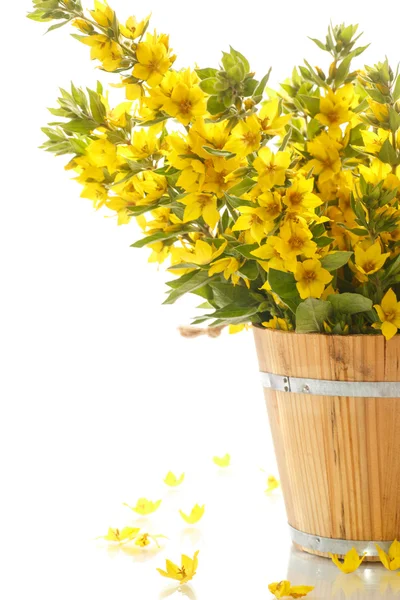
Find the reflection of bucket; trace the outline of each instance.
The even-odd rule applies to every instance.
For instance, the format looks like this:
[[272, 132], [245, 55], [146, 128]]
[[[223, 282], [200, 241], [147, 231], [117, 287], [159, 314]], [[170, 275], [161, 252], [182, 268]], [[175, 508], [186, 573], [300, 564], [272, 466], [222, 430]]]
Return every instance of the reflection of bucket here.
[[330, 552], [342, 555], [353, 547], [374, 561], [376, 555], [375, 541], [385, 549], [400, 535], [400, 378], [400, 335], [387, 342], [382, 335], [336, 336], [253, 329], [265, 391], [266, 401], [288, 518], [293, 541], [304, 550], [323, 556]]
[[287, 578], [294, 585], [311, 585], [316, 587], [312, 594], [317, 598], [326, 599], [335, 597], [339, 600], [344, 597], [354, 600], [377, 600], [375, 598], [392, 599], [394, 593], [400, 591], [400, 577], [394, 572], [387, 571], [380, 565], [375, 564], [361, 567], [358, 571], [348, 574], [341, 573], [334, 564], [319, 557], [312, 557], [300, 551], [293, 547], [289, 557]]

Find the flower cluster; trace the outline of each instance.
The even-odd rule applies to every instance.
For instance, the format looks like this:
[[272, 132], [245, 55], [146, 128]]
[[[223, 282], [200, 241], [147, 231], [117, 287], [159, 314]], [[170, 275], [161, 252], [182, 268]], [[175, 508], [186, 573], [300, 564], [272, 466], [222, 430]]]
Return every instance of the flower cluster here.
[[233, 48], [223, 54], [219, 67], [176, 70], [168, 35], [149, 31], [149, 17], [139, 20], [132, 16], [124, 25], [105, 2], [95, 0], [95, 9], [85, 13], [79, 0], [34, 0], [35, 10], [28, 16], [39, 21], [57, 21], [50, 29], [70, 23], [80, 31], [73, 36], [88, 47], [100, 69], [117, 75], [118, 81], [110, 85], [124, 89], [125, 97], [117, 107], [111, 107], [101, 84], [86, 93], [74, 85], [69, 93], [65, 89], [51, 113], [59, 119], [43, 129], [49, 140], [43, 146], [53, 153], [73, 155], [67, 165], [83, 188], [81, 196], [91, 200], [96, 209], [106, 207], [115, 213], [120, 225], [136, 219], [144, 236], [132, 246], [150, 248], [150, 262], [166, 263], [173, 277], [165, 303], [172, 303], [188, 292], [202, 297], [204, 313], [193, 324], [211, 320], [211, 327], [229, 325], [234, 332], [248, 325], [303, 332], [383, 334], [388, 340], [397, 333], [400, 323], [400, 215], [398, 204], [400, 183], [400, 76], [394, 74], [387, 61], [353, 71], [351, 62], [367, 48], [357, 45], [356, 25], [330, 27], [325, 41], [313, 40], [332, 62], [326, 72], [307, 63], [294, 69], [291, 77], [265, 95], [269, 72], [258, 81], [245, 56]]

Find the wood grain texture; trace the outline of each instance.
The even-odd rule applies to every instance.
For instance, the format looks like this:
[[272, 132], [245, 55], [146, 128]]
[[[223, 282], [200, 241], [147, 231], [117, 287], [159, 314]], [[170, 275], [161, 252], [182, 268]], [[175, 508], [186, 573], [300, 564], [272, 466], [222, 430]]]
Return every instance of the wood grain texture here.
[[[400, 537], [400, 398], [365, 398], [322, 396], [281, 392], [265, 389], [265, 396], [289, 523], [295, 528], [307, 533], [340, 539], [389, 541]], [[333, 336], [314, 334], [300, 334], [254, 328], [260, 371], [296, 377], [345, 381], [400, 381], [400, 335], [387, 342], [382, 336]]]

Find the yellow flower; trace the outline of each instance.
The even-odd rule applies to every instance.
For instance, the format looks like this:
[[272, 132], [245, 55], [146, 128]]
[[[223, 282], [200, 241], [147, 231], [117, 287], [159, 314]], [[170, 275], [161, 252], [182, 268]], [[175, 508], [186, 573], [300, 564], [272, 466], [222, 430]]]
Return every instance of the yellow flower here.
[[243, 330], [247, 330], [246, 331], [252, 327], [250, 325], [241, 323], [242, 324], [230, 324], [228, 330], [229, 334], [234, 334], [242, 332]]
[[98, 209], [106, 203], [108, 195], [108, 190], [100, 183], [95, 182], [91, 183], [87, 183], [84, 187], [82, 191], [80, 196], [83, 198], [92, 199], [94, 208]]
[[386, 293], [382, 300], [381, 305], [376, 304], [374, 307], [377, 312], [381, 323], [374, 323], [373, 327], [377, 329], [381, 329], [383, 335], [385, 336], [386, 340], [390, 340], [397, 332], [398, 328], [400, 328], [400, 302], [397, 301], [397, 297], [391, 287]]
[[382, 104], [369, 98], [368, 99], [368, 103], [376, 119], [380, 122], [384, 123], [388, 121], [389, 119], [389, 112], [388, 107], [386, 104]]
[[332, 178], [335, 174], [339, 172], [341, 168], [341, 163], [339, 153], [341, 145], [333, 139], [325, 132], [323, 132], [307, 144], [307, 149], [314, 158], [305, 165], [305, 169], [313, 169], [313, 174], [319, 175], [319, 183], [323, 183]]
[[240, 206], [238, 209], [241, 214], [232, 228], [233, 231], [238, 231], [249, 230], [251, 235], [258, 244], [260, 244], [262, 239], [266, 236], [265, 221], [267, 221], [269, 213], [266, 208], [259, 207], [255, 206], [254, 208], [247, 206]]
[[223, 253], [227, 245], [226, 241], [217, 249], [212, 245], [199, 239], [195, 241], [195, 247], [190, 250], [176, 248], [176, 251], [182, 262], [191, 263], [198, 265], [203, 265], [208, 264], [214, 260]]
[[236, 272], [239, 268], [239, 262], [235, 258], [231, 257], [226, 257], [228, 258], [223, 258], [216, 261], [211, 264], [211, 268], [209, 269], [208, 273], [210, 277], [217, 273], [223, 273], [224, 278], [227, 280], [231, 277], [234, 278]]
[[147, 41], [141, 42], [137, 45], [136, 54], [138, 62], [134, 65], [133, 72], [134, 77], [147, 82], [149, 86], [153, 87], [158, 85], [162, 80], [164, 75], [168, 70], [172, 63], [171, 59], [168, 56], [168, 52], [166, 46], [161, 42], [154, 43]]
[[119, 28], [123, 36], [129, 39], [136, 39], [142, 35], [146, 29], [148, 25], [150, 19], [150, 15], [138, 23], [137, 19], [133, 16], [129, 17], [127, 21], [125, 26], [120, 24]]
[[164, 481], [168, 486], [172, 487], [176, 487], [178, 486], [184, 481], [185, 475], [183, 472], [178, 479], [175, 475], [175, 474], [170, 471], [166, 476], [164, 480]]
[[323, 203], [321, 199], [313, 193], [314, 182], [313, 178], [306, 179], [302, 176], [300, 176], [293, 181], [291, 186], [287, 188], [286, 193], [283, 199], [284, 204], [289, 208], [287, 209], [297, 212], [305, 212], [313, 209], [319, 206]]
[[135, 131], [132, 137], [132, 143], [128, 146], [118, 146], [118, 155], [131, 160], [144, 159], [160, 151], [160, 140], [158, 136], [158, 132], [156, 128], [148, 127], [150, 128], [141, 128]]
[[255, 256], [260, 265], [267, 271], [271, 268], [284, 271], [290, 270], [291, 271], [296, 268], [296, 259], [289, 261], [285, 261], [277, 249], [277, 245], [281, 243], [279, 237], [270, 235], [267, 239], [266, 243], [262, 245], [250, 253]]
[[389, 549], [387, 554], [382, 550], [378, 544], [375, 544], [381, 561], [385, 568], [391, 571], [394, 571], [400, 568], [400, 542], [394, 540]]
[[365, 557], [365, 553], [361, 558], [353, 547], [345, 556], [343, 561], [338, 560], [338, 555], [329, 553], [329, 555], [333, 562], [342, 572], [347, 574], [353, 572], [358, 569]]
[[205, 510], [205, 505], [201, 506], [200, 507], [197, 503], [192, 509], [189, 515], [185, 514], [181, 509], [179, 512], [182, 518], [189, 524], [195, 524], [203, 517]]
[[380, 128], [379, 127], [377, 133], [371, 131], [365, 130], [361, 130], [361, 135], [363, 140], [363, 144], [367, 152], [375, 154], [379, 153], [381, 149], [384, 142], [389, 138], [390, 132]]
[[117, 170], [119, 164], [117, 156], [117, 150], [115, 145], [105, 139], [99, 139], [91, 142], [86, 149], [86, 155], [94, 166], [99, 167], [106, 167], [111, 175], [113, 173]]
[[275, 316], [268, 321], [264, 322], [262, 322], [262, 324], [265, 328], [282, 330], [286, 331], [290, 330], [289, 329], [287, 322], [283, 319]]
[[363, 165], [359, 165], [358, 169], [360, 173], [364, 178], [366, 182], [374, 185], [378, 185], [381, 181], [385, 180], [387, 176], [391, 173], [391, 165], [384, 163], [377, 158], [374, 158], [369, 167]]
[[153, 502], [145, 498], [140, 498], [137, 502], [135, 508], [125, 503], [123, 504], [128, 507], [135, 512], [143, 516], [145, 516], [154, 512], [158, 509], [162, 501], [160, 500]]
[[243, 121], [241, 121], [233, 128], [229, 137], [223, 148], [224, 150], [232, 152], [240, 156], [246, 156], [250, 153], [258, 150], [261, 139], [260, 125], [254, 114]]
[[265, 491], [265, 493], [269, 494], [269, 493], [278, 488], [280, 484], [279, 481], [272, 475], [268, 477], [267, 482], [267, 488]]
[[114, 17], [114, 11], [109, 7], [107, 3], [99, 0], [95, 0], [95, 10], [91, 10], [89, 11], [93, 18], [100, 26], [104, 27], [108, 27], [112, 26]]
[[291, 114], [279, 116], [279, 99], [277, 98], [262, 103], [262, 107], [258, 115], [262, 131], [267, 134], [272, 136], [284, 134], [284, 126], [290, 122]]
[[318, 121], [329, 128], [330, 133], [336, 137], [341, 137], [341, 131], [339, 125], [350, 121], [353, 114], [349, 111], [349, 107], [352, 101], [354, 94], [352, 83], [347, 85], [338, 89], [335, 93], [333, 90], [329, 89], [326, 96], [320, 99], [320, 113], [316, 114], [315, 117]]
[[333, 277], [326, 269], [322, 268], [320, 261], [316, 259], [308, 259], [303, 262], [299, 262], [295, 272], [296, 286], [302, 299], [305, 299], [311, 297], [316, 298], [320, 298], [324, 291], [326, 285], [332, 281]]
[[119, 225], [128, 224], [132, 216], [131, 212], [129, 211], [128, 206], [133, 204], [129, 201], [125, 200], [118, 196], [113, 196], [106, 201], [106, 206], [111, 210], [115, 211], [117, 214], [117, 224]]
[[166, 98], [163, 104], [163, 109], [170, 115], [175, 118], [184, 125], [188, 125], [193, 118], [201, 116], [206, 113], [206, 96], [199, 86], [196, 85], [191, 87], [180, 81], [174, 88], [170, 97]]
[[276, 185], [284, 185], [286, 177], [286, 171], [288, 168], [291, 160], [289, 152], [284, 152], [278, 151], [275, 155], [269, 147], [264, 147], [259, 150], [258, 155], [253, 164], [259, 175], [259, 184], [263, 190], [267, 190]]
[[317, 249], [316, 243], [312, 241], [312, 234], [307, 227], [295, 222], [286, 222], [281, 228], [279, 234], [279, 239], [276, 244], [277, 250], [284, 260], [293, 260], [297, 256], [304, 254], [308, 259], [314, 256]]
[[284, 580], [283, 581], [271, 583], [268, 587], [270, 592], [278, 599], [286, 597], [299, 598], [304, 597], [309, 593], [315, 588], [312, 586], [291, 586], [290, 581]]
[[176, 580], [183, 584], [191, 580], [195, 576], [198, 565], [198, 558], [199, 551], [196, 551], [192, 559], [185, 555], [182, 555], [181, 560], [181, 565], [180, 567], [169, 560], [166, 560], [166, 571], [160, 569], [156, 569], [162, 576]]
[[125, 527], [121, 530], [117, 529], [119, 528], [114, 529], [110, 527], [106, 536], [100, 536], [105, 540], [120, 543], [125, 543], [130, 541], [134, 539], [138, 535], [140, 528]]
[[275, 220], [281, 214], [282, 210], [281, 195], [277, 192], [266, 191], [257, 198], [258, 203], [266, 210], [266, 220], [271, 221]]
[[148, 533], [144, 533], [135, 538], [135, 542], [134, 542], [136, 546], [138, 546], [142, 548], [146, 547], [150, 545], [152, 540], [158, 546], [156, 547], [160, 547], [160, 546], [157, 540], [161, 538], [167, 539], [166, 536], [157, 534], [158, 535], [152, 535]]
[[185, 223], [190, 221], [197, 220], [201, 215], [206, 223], [211, 229], [214, 229], [220, 217], [219, 211], [217, 209], [217, 201], [215, 196], [211, 194], [201, 193], [192, 193], [178, 200], [185, 205], [184, 216], [183, 220]]
[[82, 32], [87, 34], [91, 34], [93, 31], [93, 26], [85, 20], [78, 18], [73, 20], [72, 25], [78, 29]]
[[295, 598], [295, 599], [304, 597], [314, 590], [314, 586], [308, 586], [302, 585], [304, 586], [291, 586], [290, 591], [289, 593], [290, 597]]
[[355, 265], [357, 270], [363, 275], [370, 275], [377, 272], [384, 264], [386, 260], [390, 255], [390, 253], [386, 253], [382, 254], [380, 241], [377, 241], [365, 250], [359, 244], [355, 248]]
[[119, 68], [123, 55], [120, 45], [109, 39], [106, 35], [100, 34], [96, 34], [85, 37], [81, 39], [82, 43], [91, 47], [91, 60], [97, 59], [101, 61], [104, 69], [110, 72]]
[[279, 582], [275, 582], [268, 585], [269, 590], [275, 597], [276, 598], [283, 598], [289, 596], [290, 590], [290, 581], [286, 580], [283, 580]]
[[213, 459], [214, 464], [218, 465], [217, 466], [225, 468], [226, 467], [230, 466], [231, 458], [229, 454], [227, 453], [226, 455], [222, 457], [214, 456]]

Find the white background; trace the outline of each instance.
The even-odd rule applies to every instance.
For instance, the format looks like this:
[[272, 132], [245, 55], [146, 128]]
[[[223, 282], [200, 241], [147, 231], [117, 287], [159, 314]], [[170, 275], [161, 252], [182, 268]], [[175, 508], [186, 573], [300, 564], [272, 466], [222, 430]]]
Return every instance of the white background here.
[[[66, 161], [37, 149], [44, 139], [40, 129], [51, 118], [45, 107], [54, 106], [59, 86], [93, 85], [97, 76], [104, 81], [116, 79], [96, 70], [89, 59], [89, 49], [69, 37], [67, 27], [43, 37], [44, 27], [24, 18], [31, 2], [19, 0], [2, 5], [1, 168], [2, 184], [0, 230], [1, 260], [0, 341], [1, 358], [0, 415], [2, 546], [5, 554], [7, 600], [23, 597], [23, 591], [43, 600], [67, 597], [79, 580], [75, 598], [98, 598], [127, 589], [125, 566], [119, 566], [107, 580], [108, 562], [93, 561], [91, 578], [74, 574], [73, 552], [109, 527], [125, 524], [120, 502], [134, 503], [139, 496], [164, 497], [164, 504], [174, 510], [206, 501], [222, 480], [210, 458], [230, 452], [233, 464], [224, 499], [215, 500], [214, 525], [228, 510], [238, 547], [265, 548], [262, 517], [245, 528], [255, 505], [262, 515], [266, 474], [276, 472], [251, 332], [217, 339], [181, 339], [176, 326], [189, 323], [198, 300], [184, 300], [174, 306], [161, 306], [168, 274], [147, 263], [148, 251], [128, 247], [141, 235], [135, 224], [117, 227], [115, 220], [93, 210], [90, 201], [79, 198], [80, 186], [62, 169]], [[115, 0], [112, 4], [122, 18], [133, 13], [140, 18], [153, 11], [153, 26], [171, 35], [171, 43], [178, 56], [177, 66], [216, 66], [221, 52], [231, 45], [245, 54], [260, 77], [273, 65], [272, 85], [282, 81], [303, 58], [326, 68], [325, 56], [306, 36], [323, 38], [329, 22], [360, 22], [364, 43], [374, 42], [357, 63], [378, 61], [387, 54], [394, 67], [399, 54], [397, 1], [368, 5], [364, 2], [228, 2], [223, 0], [130, 2]], [[238, 572], [233, 590], [254, 591], [253, 597], [267, 597], [265, 586], [270, 580], [287, 576], [285, 559], [278, 574], [265, 578], [257, 565], [258, 580], [253, 574]], [[164, 582], [138, 571], [126, 598], [154, 598]], [[188, 485], [180, 498], [166, 494], [161, 480], [169, 469], [187, 472]], [[221, 562], [221, 533], [212, 529], [211, 557]], [[202, 582], [206, 600], [223, 596]], [[101, 585], [92, 589], [93, 575], [100, 570]], [[176, 558], [182, 548], [176, 539], [172, 542]], [[215, 563], [209, 572], [215, 586], [217, 578]], [[267, 544], [279, 544], [280, 529]], [[146, 596], [147, 580], [155, 588]]]

